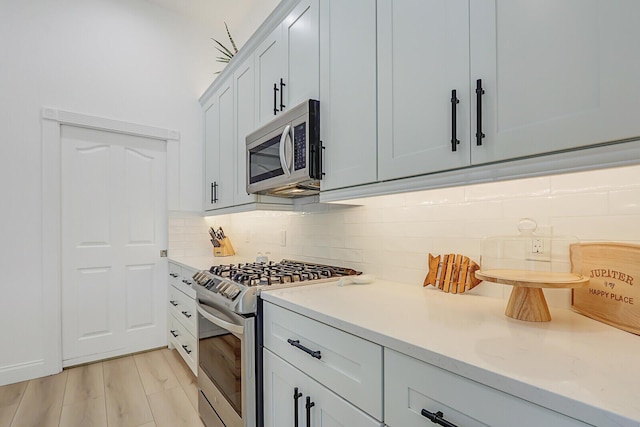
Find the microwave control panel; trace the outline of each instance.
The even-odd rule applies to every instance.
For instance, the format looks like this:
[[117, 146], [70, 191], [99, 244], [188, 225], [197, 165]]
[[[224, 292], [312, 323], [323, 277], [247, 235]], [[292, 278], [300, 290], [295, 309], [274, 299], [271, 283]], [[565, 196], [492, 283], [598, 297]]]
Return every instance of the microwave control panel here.
[[294, 146], [294, 170], [298, 170], [306, 168], [306, 123], [302, 123], [294, 127], [294, 140], [293, 138]]

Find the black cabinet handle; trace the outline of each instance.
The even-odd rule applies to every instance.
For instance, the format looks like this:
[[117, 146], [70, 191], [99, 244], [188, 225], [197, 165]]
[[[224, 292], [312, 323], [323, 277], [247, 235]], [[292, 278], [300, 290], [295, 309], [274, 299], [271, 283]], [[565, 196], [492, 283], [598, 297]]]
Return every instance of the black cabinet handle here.
[[181, 313], [187, 318], [189, 318], [193, 316], [186, 311], [182, 311]]
[[313, 401], [312, 403], [311, 400], [309, 396], [307, 396], [306, 399], [306, 406], [305, 404], [306, 412], [306, 427], [310, 427], [311, 425], [311, 408], [316, 405]]
[[476, 144], [481, 147], [482, 144], [482, 140], [486, 135], [482, 131], [482, 96], [485, 92], [482, 86], [482, 80], [478, 79], [476, 83], [476, 104], [477, 120], [476, 127], [477, 125], [476, 140]]
[[182, 345], [182, 347], [188, 355], [189, 354], [192, 352], [192, 351], [188, 349], [187, 345]]
[[283, 95], [284, 89], [283, 89], [286, 85], [283, 81], [282, 77], [281, 79], [280, 77], [280, 111], [284, 111], [282, 110], [286, 107], [285, 106], [283, 103]]
[[217, 191], [218, 186], [217, 182], [214, 181], [213, 185], [212, 183], [212, 203], [216, 203], [218, 202]]
[[299, 393], [298, 388], [299, 387], [295, 387], [293, 396], [294, 400], [294, 427], [298, 427], [299, 410], [298, 409], [298, 400], [301, 396], [302, 398], [302, 393]]
[[286, 341], [291, 345], [298, 348], [298, 349], [302, 350], [313, 357], [319, 359], [321, 359], [321, 353], [318, 349], [318, 351], [314, 351], [302, 345], [301, 345], [299, 340], [295, 340], [289, 339]]
[[421, 409], [421, 415], [425, 417], [430, 420], [431, 420], [432, 423], [438, 424], [445, 427], [457, 427], [456, 425], [447, 421], [443, 418], [443, 412], [439, 411], [435, 413], [433, 413], [425, 409]]
[[457, 145], [461, 142], [457, 138], [457, 104], [459, 103], [459, 99], [457, 97], [457, 91], [452, 89], [451, 93], [451, 97], [450, 102], [451, 102], [452, 122], [452, 131], [451, 148], [453, 152], [457, 151]]
[[179, 336], [176, 332], [175, 330], [170, 330], [170, 333], [174, 336], [172, 337], [177, 338]]
[[273, 109], [274, 115], [276, 115], [278, 111], [277, 104], [277, 94], [278, 90], [277, 85], [278, 84], [274, 83], [273, 92]]
[[179, 304], [175, 301], [173, 300], [168, 301], [174, 306], [174, 307], [178, 305]]

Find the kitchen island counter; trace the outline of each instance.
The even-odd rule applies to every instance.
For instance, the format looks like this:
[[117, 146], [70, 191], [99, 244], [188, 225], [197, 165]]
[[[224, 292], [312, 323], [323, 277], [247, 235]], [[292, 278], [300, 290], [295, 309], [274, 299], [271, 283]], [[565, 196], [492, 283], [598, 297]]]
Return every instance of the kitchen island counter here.
[[518, 321], [504, 316], [506, 300], [468, 294], [457, 295], [444, 293], [434, 288], [383, 281], [376, 281], [372, 284], [339, 286], [331, 283], [262, 292], [261, 297], [265, 300], [376, 343], [504, 392], [597, 426], [640, 426], [640, 401], [637, 387], [640, 380], [640, 337], [593, 320], [566, 309], [551, 308], [552, 321], [540, 323]]

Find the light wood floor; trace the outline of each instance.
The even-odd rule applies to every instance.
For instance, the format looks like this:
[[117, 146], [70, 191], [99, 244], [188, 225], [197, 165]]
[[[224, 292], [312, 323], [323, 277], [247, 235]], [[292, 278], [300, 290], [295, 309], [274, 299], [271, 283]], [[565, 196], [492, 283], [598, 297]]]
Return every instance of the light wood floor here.
[[161, 349], [134, 355], [67, 369], [55, 375], [0, 387], [0, 427], [104, 427], [108, 426], [139, 427], [203, 427], [197, 412], [197, 380], [180, 356], [175, 350]]

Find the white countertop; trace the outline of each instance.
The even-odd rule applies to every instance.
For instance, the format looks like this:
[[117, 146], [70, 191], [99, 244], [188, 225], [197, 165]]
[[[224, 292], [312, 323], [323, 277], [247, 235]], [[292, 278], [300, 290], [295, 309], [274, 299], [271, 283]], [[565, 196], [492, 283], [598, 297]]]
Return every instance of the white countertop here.
[[552, 317], [551, 322], [537, 323], [519, 321], [504, 316], [507, 300], [465, 294], [459, 295], [447, 294], [430, 287], [381, 281], [370, 284], [339, 287], [331, 283], [262, 292], [263, 299], [361, 337], [529, 401], [597, 426], [640, 426], [640, 337], [617, 329], [565, 309], [550, 308]]

